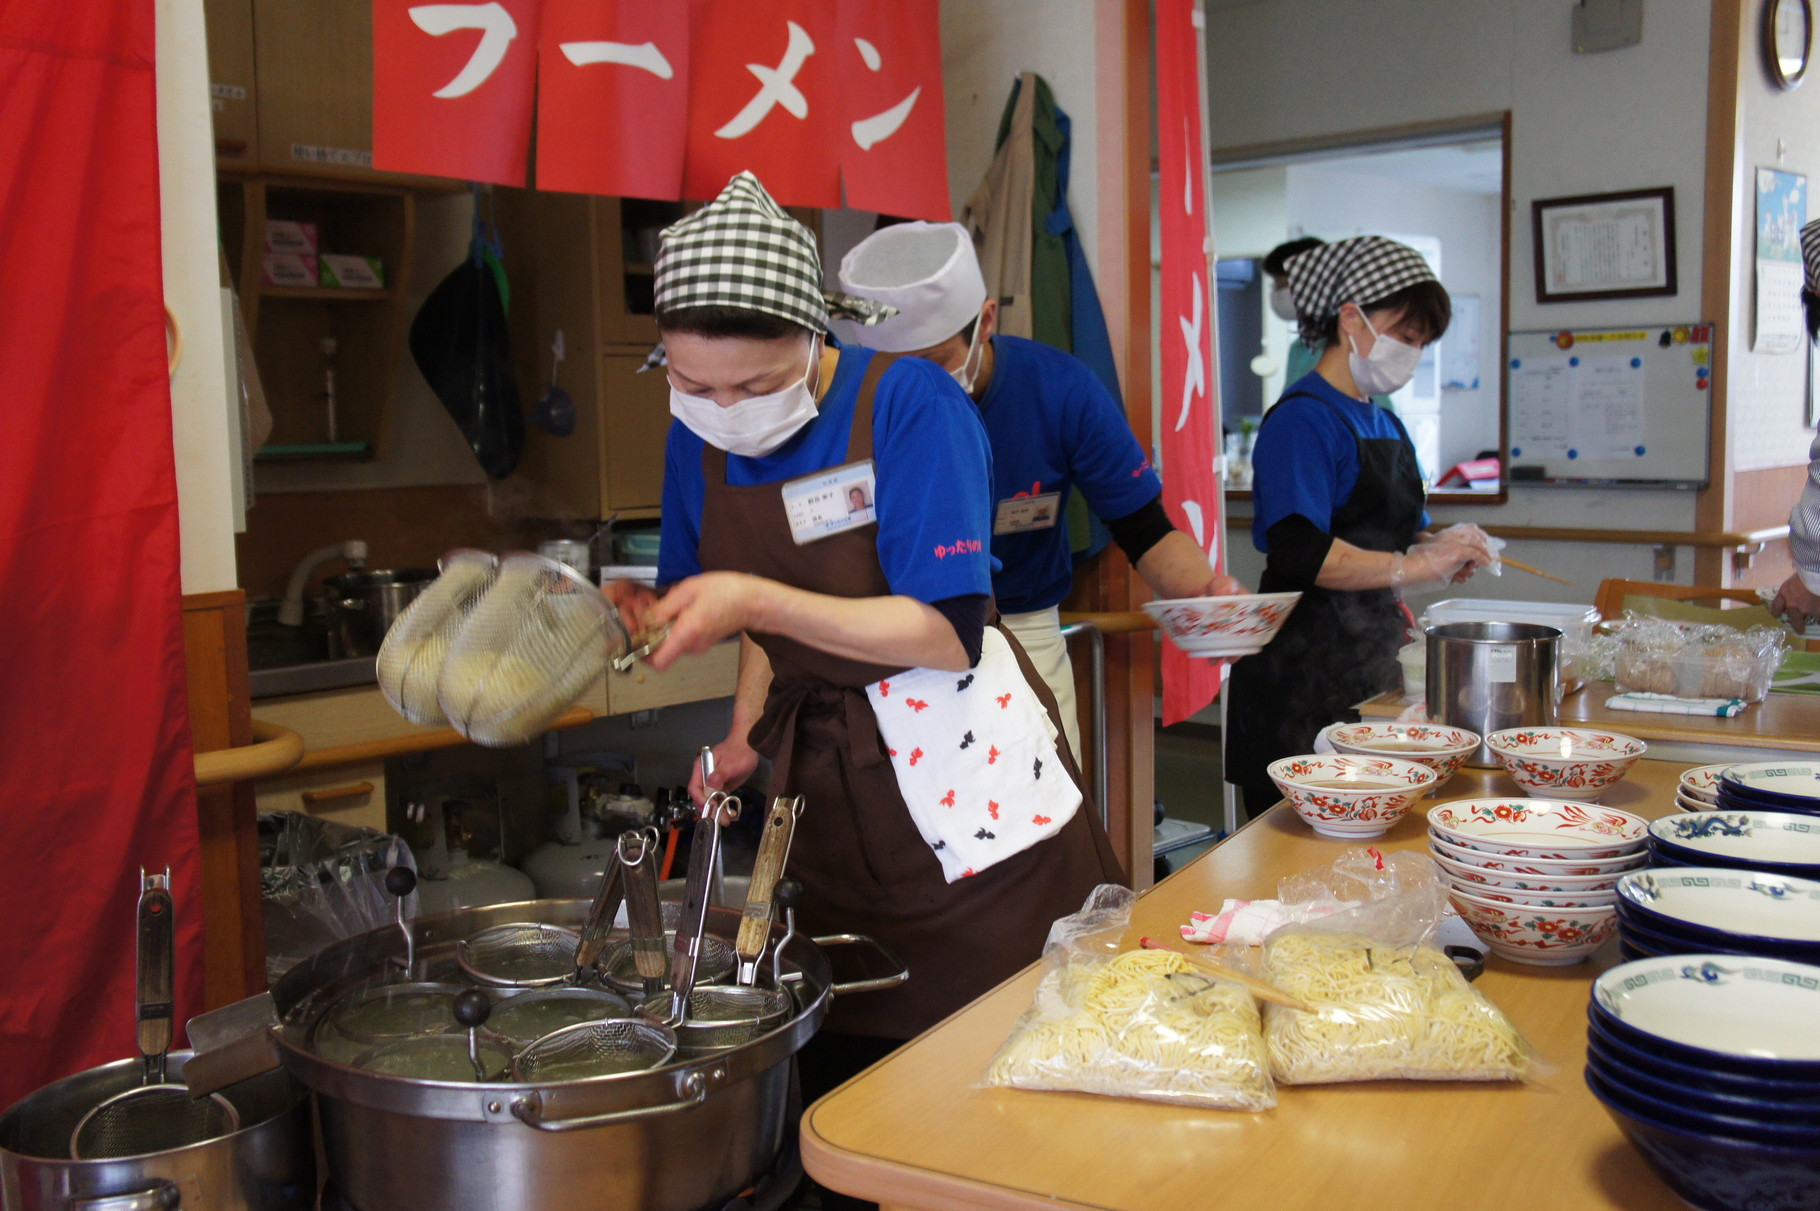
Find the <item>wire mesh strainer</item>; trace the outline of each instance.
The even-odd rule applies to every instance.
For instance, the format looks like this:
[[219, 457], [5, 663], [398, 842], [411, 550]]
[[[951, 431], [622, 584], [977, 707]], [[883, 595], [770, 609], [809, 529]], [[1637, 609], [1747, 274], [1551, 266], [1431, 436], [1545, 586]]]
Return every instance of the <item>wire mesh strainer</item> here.
[[375, 660], [376, 679], [387, 700], [403, 717], [420, 724], [440, 724], [447, 721], [438, 699], [438, 681], [450, 646], [479, 599], [491, 585], [497, 573], [498, 560], [489, 553], [455, 549], [439, 560], [440, 575], [409, 605], [388, 630]]
[[335, 1004], [316, 1030], [316, 1042], [319, 1052], [328, 1036], [370, 1046], [416, 1036], [441, 1033], [454, 1027], [453, 1002], [463, 987], [450, 983], [414, 982], [371, 986], [353, 993]]
[[578, 1024], [633, 1016], [630, 1003], [618, 995], [598, 989], [563, 987], [521, 993], [503, 1001], [490, 1017], [488, 1027], [492, 1032], [521, 1046], [563, 1028]]
[[554, 986], [574, 975], [576, 951], [581, 939], [574, 930], [543, 923], [529, 922], [504, 924], [481, 931], [459, 942], [456, 955], [461, 970], [477, 982], [493, 986], [526, 988]]
[[[779, 989], [742, 986], [698, 986], [689, 993], [685, 1020], [670, 1023], [681, 1049], [692, 1054], [742, 1045], [769, 1031], [782, 1022], [794, 1010], [794, 1001], [788, 993]], [[645, 1001], [644, 1011], [657, 1016], [667, 1015], [671, 1009], [670, 994], [665, 993]]]
[[[642, 978], [637, 967], [632, 941], [628, 939], [616, 943], [603, 957], [599, 967], [601, 978], [607, 986], [621, 993], [640, 998], [644, 995]], [[696, 984], [718, 984], [729, 980], [734, 973], [736, 957], [730, 944], [716, 936], [703, 936], [696, 976]], [[666, 931], [666, 945], [674, 941], [674, 930]]]
[[514, 1081], [547, 1082], [582, 1079], [649, 1070], [667, 1063], [677, 1051], [677, 1037], [665, 1026], [639, 1019], [618, 1019], [609, 1021], [584, 1023], [560, 1029], [535, 1041], [518, 1054], [511, 1067]]
[[487, 746], [521, 745], [542, 732], [630, 645], [618, 613], [597, 588], [565, 565], [537, 555], [519, 553], [506, 556], [492, 585], [476, 606], [447, 653], [439, 681], [439, 702], [450, 723], [468, 739]]

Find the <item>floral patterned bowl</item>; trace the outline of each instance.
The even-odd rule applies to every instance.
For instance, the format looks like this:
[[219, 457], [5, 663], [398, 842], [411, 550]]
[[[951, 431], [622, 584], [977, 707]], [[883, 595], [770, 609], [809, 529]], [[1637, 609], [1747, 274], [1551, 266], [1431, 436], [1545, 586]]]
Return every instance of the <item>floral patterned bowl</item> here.
[[1616, 857], [1604, 858], [1539, 859], [1484, 852], [1445, 840], [1431, 829], [1429, 836], [1430, 846], [1435, 855], [1490, 873], [1551, 880], [1566, 877], [1598, 876], [1614, 879], [1621, 874], [1648, 864], [1650, 855], [1647, 849], [1639, 849]]
[[1480, 743], [1479, 734], [1465, 729], [1433, 724], [1378, 722], [1334, 724], [1326, 729], [1327, 740], [1338, 753], [1414, 761], [1435, 770], [1439, 778], [1431, 794], [1437, 794], [1442, 786], [1450, 780]]
[[1587, 876], [1552, 877], [1488, 871], [1467, 862], [1447, 857], [1437, 852], [1434, 857], [1451, 882], [1465, 890], [1480, 894], [1479, 890], [1530, 894], [1574, 896], [1580, 894], [1613, 892], [1618, 878], [1627, 871], [1622, 870]]
[[1301, 596], [1299, 592], [1154, 600], [1141, 607], [1154, 618], [1171, 641], [1189, 656], [1222, 658], [1248, 655], [1260, 651], [1275, 635]]
[[1353, 838], [1380, 836], [1406, 815], [1413, 803], [1437, 784], [1437, 772], [1413, 761], [1335, 754], [1289, 757], [1269, 764], [1268, 774], [1301, 818], [1319, 834]]
[[1617, 930], [1616, 908], [1610, 905], [1587, 907], [1543, 907], [1501, 903], [1452, 889], [1450, 900], [1477, 937], [1496, 954], [1513, 962], [1544, 966], [1562, 966], [1584, 961]]
[[1488, 734], [1486, 744], [1526, 794], [1556, 799], [1593, 800], [1623, 777], [1647, 749], [1645, 743], [1631, 737], [1591, 729], [1554, 727], [1511, 729]]
[[1615, 906], [1617, 895], [1614, 889], [1587, 891], [1514, 891], [1449, 880], [1449, 886], [1453, 892], [1487, 902], [1520, 906], [1575, 908]]
[[1648, 838], [1648, 822], [1642, 818], [1616, 809], [1556, 800], [1487, 798], [1451, 801], [1430, 807], [1427, 815], [1431, 832], [1446, 842], [1475, 851], [1514, 858], [1560, 861], [1617, 858], [1642, 852]]
[[1730, 768], [1730, 764], [1717, 764], [1692, 768], [1684, 772], [1679, 779], [1678, 796], [1709, 805], [1716, 805], [1718, 801], [1718, 785], [1721, 773]]

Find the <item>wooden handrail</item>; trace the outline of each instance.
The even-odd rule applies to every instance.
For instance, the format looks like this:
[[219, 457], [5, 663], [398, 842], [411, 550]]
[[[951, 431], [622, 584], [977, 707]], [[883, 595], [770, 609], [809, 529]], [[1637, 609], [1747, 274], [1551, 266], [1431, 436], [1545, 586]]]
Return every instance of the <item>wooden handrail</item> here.
[[254, 718], [251, 723], [254, 744], [194, 754], [195, 780], [198, 786], [252, 780], [284, 771], [297, 764], [305, 752], [302, 736], [292, 729]]
[[1141, 611], [1120, 611], [1116, 612], [1061, 612], [1059, 621], [1064, 625], [1076, 623], [1090, 624], [1106, 634], [1131, 633], [1152, 630], [1158, 625], [1150, 615]]
[[[444, 727], [380, 740], [366, 741], [311, 750], [296, 762], [296, 771], [300, 772], [384, 759], [388, 757], [452, 747], [469, 743], [466, 738], [452, 728]], [[550, 724], [550, 730], [579, 726], [592, 721], [596, 717], [588, 707], [572, 706]]]
[[[1786, 525], [1765, 528], [1748, 532], [1687, 532], [1644, 530], [1601, 530], [1549, 527], [1505, 526], [1493, 524], [1481, 527], [1491, 536], [1512, 540], [1685, 546], [1734, 550], [1759, 547], [1788, 537], [1790, 528]], [[1229, 516], [1226, 523], [1229, 529], [1249, 529], [1253, 519], [1249, 517]]]

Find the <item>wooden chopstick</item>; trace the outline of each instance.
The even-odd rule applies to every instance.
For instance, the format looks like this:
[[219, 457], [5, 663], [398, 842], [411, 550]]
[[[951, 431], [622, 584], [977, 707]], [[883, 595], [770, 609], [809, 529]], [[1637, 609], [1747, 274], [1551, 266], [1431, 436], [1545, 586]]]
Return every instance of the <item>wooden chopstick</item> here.
[[1154, 941], [1147, 935], [1140, 939], [1141, 948], [1165, 951], [1179, 955], [1192, 966], [1206, 974], [1244, 986], [1261, 1000], [1306, 1012], [1314, 1012], [1310, 1005], [1275, 986], [1241, 971], [1213, 960]]
[[1500, 561], [1503, 565], [1565, 585], [1572, 587], [1574, 582], [1514, 559], [1507, 556], [1500, 556]]

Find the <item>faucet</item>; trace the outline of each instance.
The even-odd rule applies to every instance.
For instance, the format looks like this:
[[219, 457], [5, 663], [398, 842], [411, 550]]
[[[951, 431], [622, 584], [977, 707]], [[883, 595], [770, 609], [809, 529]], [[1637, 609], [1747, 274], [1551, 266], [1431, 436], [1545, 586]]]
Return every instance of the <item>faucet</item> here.
[[368, 555], [368, 544], [361, 540], [349, 540], [320, 548], [309, 553], [295, 567], [288, 582], [286, 594], [278, 613], [278, 623], [287, 626], [301, 626], [303, 619], [303, 597], [306, 585], [317, 567], [337, 559], [345, 561], [350, 570], [358, 572], [365, 568]]

